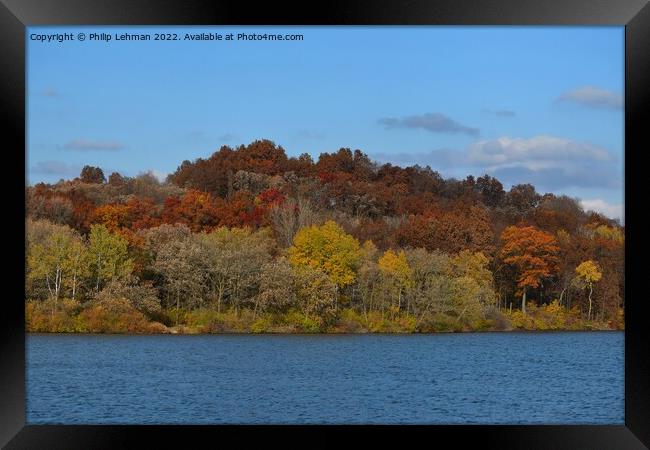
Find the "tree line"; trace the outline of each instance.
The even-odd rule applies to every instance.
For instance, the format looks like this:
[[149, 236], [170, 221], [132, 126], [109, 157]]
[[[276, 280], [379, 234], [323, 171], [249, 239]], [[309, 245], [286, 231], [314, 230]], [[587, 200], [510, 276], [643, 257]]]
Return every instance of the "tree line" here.
[[316, 163], [307, 155], [289, 159], [283, 148], [265, 140], [236, 148], [223, 147], [209, 158], [185, 161], [162, 183], [149, 173], [129, 178], [113, 172], [107, 180], [101, 168], [86, 166], [77, 179], [27, 187], [26, 296], [31, 311], [47, 311], [52, 317], [60, 311], [135, 311], [147, 320], [174, 326], [201, 310], [247, 317], [261, 328], [291, 316], [307, 329], [322, 330], [346, 321], [368, 325], [402, 323], [402, 328], [417, 331], [508, 326], [534, 327], [535, 317], [559, 318], [582, 324], [621, 327], [624, 304], [624, 227], [597, 213], [585, 212], [575, 198], [537, 193], [532, 185], [516, 185], [506, 192], [500, 182], [489, 175], [446, 180], [430, 168], [377, 165], [359, 150], [322, 154]]

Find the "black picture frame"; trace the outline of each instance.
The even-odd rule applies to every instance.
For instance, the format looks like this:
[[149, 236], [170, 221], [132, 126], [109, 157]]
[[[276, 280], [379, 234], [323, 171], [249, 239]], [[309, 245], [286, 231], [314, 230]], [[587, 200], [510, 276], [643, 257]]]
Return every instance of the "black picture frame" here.
[[[305, 426], [47, 426], [25, 425], [25, 352], [24, 303], [18, 300], [24, 295], [24, 267], [16, 263], [24, 254], [24, 247], [18, 239], [6, 260], [15, 273], [5, 272], [5, 282], [13, 288], [7, 292], [2, 308], [0, 372], [0, 444], [9, 448], [51, 448], [80, 449], [152, 447], [188, 448], [197, 439], [207, 439], [208, 445], [224, 445], [228, 438], [245, 445], [255, 436], [268, 441], [282, 432], [285, 436], [276, 442], [283, 444], [312, 445], [317, 432], [321, 446], [345, 444], [351, 431], [363, 433], [364, 442], [392, 439], [404, 445], [422, 439], [430, 445], [474, 443], [482, 448], [635, 449], [650, 447], [650, 337], [643, 289], [645, 266], [643, 262], [647, 242], [641, 220], [641, 190], [643, 179], [643, 152], [650, 150], [646, 129], [650, 121], [650, 5], [644, 0], [593, 1], [587, 0], [540, 1], [534, 0], [452, 1], [339, 1], [335, 3], [304, 3], [300, 6], [268, 2], [253, 6], [247, 2], [190, 0], [183, 1], [109, 0], [0, 0], [0, 44], [3, 123], [6, 127], [4, 159], [13, 156], [13, 162], [4, 167], [11, 172], [2, 179], [6, 206], [14, 209], [3, 219], [14, 226], [5, 237], [24, 234], [25, 183], [25, 26], [37, 25], [434, 25], [625, 25], [625, 219], [626, 235], [625, 426], [410, 426], [402, 427]], [[542, 386], [544, 380], [530, 380]]]

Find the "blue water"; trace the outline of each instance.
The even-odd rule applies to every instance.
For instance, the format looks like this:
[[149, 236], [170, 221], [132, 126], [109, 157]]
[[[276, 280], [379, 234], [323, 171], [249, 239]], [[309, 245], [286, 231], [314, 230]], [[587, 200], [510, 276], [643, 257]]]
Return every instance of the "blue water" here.
[[419, 335], [207, 335], [203, 336], [29, 335], [27, 339], [27, 422], [31, 424], [220, 424], [227, 423], [322, 424], [420, 423], [437, 424], [624, 424], [624, 336], [622, 332], [566, 333], [495, 333]]

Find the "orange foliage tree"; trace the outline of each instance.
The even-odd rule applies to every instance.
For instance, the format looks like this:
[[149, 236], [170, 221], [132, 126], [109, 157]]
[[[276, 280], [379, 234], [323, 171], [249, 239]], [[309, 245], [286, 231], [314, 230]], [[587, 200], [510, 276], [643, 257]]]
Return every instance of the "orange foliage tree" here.
[[213, 198], [209, 193], [191, 189], [189, 189], [182, 198], [172, 197], [166, 198], [162, 214], [162, 222], [172, 224], [179, 223], [186, 224], [193, 232], [205, 231], [209, 231], [219, 225], [219, 221]]
[[118, 204], [105, 204], [95, 208], [92, 213], [92, 222], [105, 225], [108, 230], [113, 233], [117, 232], [122, 228], [127, 227], [130, 225], [128, 221], [128, 208], [126, 205]]
[[514, 266], [518, 272], [517, 286], [522, 289], [522, 312], [526, 314], [526, 296], [528, 288], [536, 288], [540, 286], [542, 280], [549, 277], [556, 271], [559, 261], [558, 254], [560, 250], [554, 236], [531, 226], [509, 226], [502, 232], [501, 237], [503, 244], [500, 255], [504, 263]]

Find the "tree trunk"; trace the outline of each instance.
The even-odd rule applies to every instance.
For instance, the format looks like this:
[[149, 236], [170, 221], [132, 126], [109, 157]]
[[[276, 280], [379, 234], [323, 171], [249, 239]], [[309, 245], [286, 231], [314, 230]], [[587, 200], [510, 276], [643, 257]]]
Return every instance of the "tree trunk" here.
[[223, 282], [220, 282], [218, 288], [217, 308], [217, 310], [220, 314], [221, 310], [221, 307], [223, 295], [224, 295], [225, 287]]
[[525, 314], [526, 314], [526, 289], [524, 289], [522, 299], [522, 313]]
[[96, 289], [97, 293], [99, 290], [100, 273], [101, 255], [101, 254], [98, 254], [97, 265], [97, 272]]
[[458, 317], [457, 316], [456, 323], [459, 323], [460, 321], [460, 320], [468, 308], [468, 306], [466, 306]]
[[176, 310], [177, 308], [176, 315], [176, 326], [178, 326], [179, 322], [179, 291], [177, 288], [177, 293]]
[[[52, 300], [53, 295], [52, 294], [52, 290], [50, 284], [49, 273], [46, 273], [46, 282], [48, 290], [49, 296], [49, 300]], [[51, 317], [53, 317], [54, 313], [54, 304], [52, 304], [51, 313]]]
[[60, 291], [61, 279], [61, 270], [60, 266], [57, 266], [56, 271], [54, 284], [55, 294], [55, 301], [58, 301]]
[[592, 292], [593, 290], [591, 282], [589, 285], [590, 290], [589, 291], [589, 305], [588, 316], [588, 320], [591, 320], [592, 304]]
[[562, 300], [564, 295], [567, 288], [565, 287], [561, 292], [561, 294], [559, 300], [559, 304], [561, 307], [562, 303]]
[[50, 272], [46, 273], [46, 283], [50, 297], [52, 296], [52, 290], [50, 284], [49, 273]]
[[58, 300], [60, 291], [61, 281], [62, 276], [61, 269], [60, 267], [57, 267], [57, 273], [55, 281], [55, 307], [57, 311], [58, 309]]
[[337, 311], [338, 299], [339, 293], [339, 289], [338, 285], [335, 285], [335, 294], [333, 302], [334, 302], [333, 307], [334, 311]]
[[75, 300], [76, 290], [76, 281], [77, 277], [76, 272], [77, 274], [77, 270], [76, 267], [73, 275], [72, 286], [72, 298], [73, 302]]

